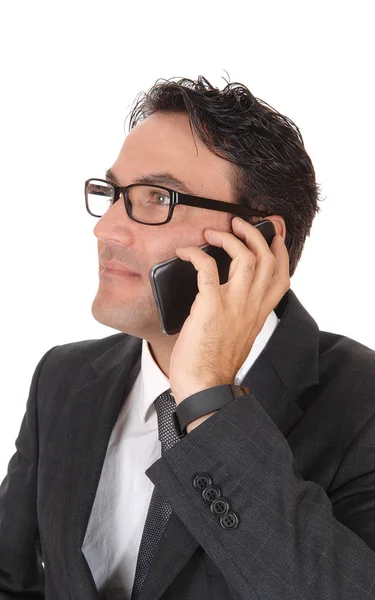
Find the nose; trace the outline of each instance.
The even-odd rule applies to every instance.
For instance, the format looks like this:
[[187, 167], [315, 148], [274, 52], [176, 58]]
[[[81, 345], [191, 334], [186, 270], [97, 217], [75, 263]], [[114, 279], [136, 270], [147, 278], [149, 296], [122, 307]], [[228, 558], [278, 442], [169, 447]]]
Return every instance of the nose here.
[[128, 215], [125, 208], [123, 196], [121, 194], [119, 199], [105, 212], [103, 216], [99, 218], [94, 228], [93, 232], [97, 239], [105, 242], [106, 240], [111, 239], [127, 245], [131, 244], [135, 236], [134, 226], [138, 225]]

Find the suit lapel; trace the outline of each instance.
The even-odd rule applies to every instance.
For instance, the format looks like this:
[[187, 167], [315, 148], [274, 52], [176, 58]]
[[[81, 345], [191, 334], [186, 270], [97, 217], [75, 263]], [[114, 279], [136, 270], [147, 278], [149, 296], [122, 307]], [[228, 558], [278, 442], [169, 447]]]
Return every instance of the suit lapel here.
[[299, 301], [293, 291], [289, 289], [275, 309], [276, 314], [281, 320], [265, 347], [244, 378], [243, 385], [247, 386], [255, 395], [258, 401], [286, 438], [304, 414], [297, 401], [308, 388], [319, 384], [319, 329], [316, 323]]
[[[96, 587], [89, 568], [81, 549], [95, 497], [111, 433], [123, 404], [140, 370], [142, 339], [127, 336], [92, 363], [89, 379], [81, 388], [64, 390], [64, 402], [69, 402], [72, 406], [63, 499], [63, 531], [72, 531], [72, 535], [67, 538], [69, 542], [68, 554], [69, 568], [82, 580], [82, 589], [89, 591], [82, 578], [82, 568], [86, 571], [89, 578], [92, 597], [97, 597]], [[267, 344], [244, 378], [243, 384], [249, 387], [268, 414], [286, 437], [303, 416], [303, 411], [294, 401], [303, 390], [318, 383], [319, 328], [290, 288], [274, 311], [281, 320]], [[161, 540], [140, 596], [139, 600], [157, 600], [200, 545], [176, 514], [172, 513]], [[153, 476], [152, 481], [158, 486]]]
[[[65, 464], [62, 505], [62, 531], [70, 531], [66, 539], [67, 546], [68, 571], [82, 582], [82, 597], [97, 597], [97, 590], [89, 567], [81, 549], [95, 497], [111, 433], [123, 404], [140, 370], [142, 339], [126, 336], [122, 340], [93, 362], [85, 384], [78, 388], [67, 387], [62, 391], [63, 395], [62, 401], [71, 407], [68, 428], [67, 450]], [[89, 588], [87, 580], [82, 578], [82, 570], [86, 571], [89, 580]]]

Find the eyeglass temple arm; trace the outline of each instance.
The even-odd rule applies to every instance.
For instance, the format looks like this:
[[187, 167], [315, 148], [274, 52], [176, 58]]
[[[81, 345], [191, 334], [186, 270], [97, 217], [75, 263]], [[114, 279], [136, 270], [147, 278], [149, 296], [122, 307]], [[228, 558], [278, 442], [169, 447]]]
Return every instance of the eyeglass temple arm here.
[[[216, 210], [224, 212], [230, 212], [229, 207], [236, 208], [232, 213], [245, 216], [267, 216], [269, 213], [246, 207], [241, 205], [218, 201], [213, 199], [197, 198], [187, 195], [179, 193], [179, 194], [175, 196], [174, 204], [179, 204]], [[112, 197], [113, 193], [113, 188], [98, 184], [88, 183], [88, 193], [95, 195], [102, 195]]]
[[265, 212], [254, 209], [249, 208], [238, 204], [234, 204], [210, 199], [200, 198], [198, 199], [191, 196], [179, 193], [175, 201], [176, 204], [180, 203], [180, 204], [192, 206], [197, 206], [203, 208], [218, 210], [224, 212], [231, 212], [228, 207], [234, 207], [233, 214], [236, 214], [246, 216], [266, 216], [270, 214]]

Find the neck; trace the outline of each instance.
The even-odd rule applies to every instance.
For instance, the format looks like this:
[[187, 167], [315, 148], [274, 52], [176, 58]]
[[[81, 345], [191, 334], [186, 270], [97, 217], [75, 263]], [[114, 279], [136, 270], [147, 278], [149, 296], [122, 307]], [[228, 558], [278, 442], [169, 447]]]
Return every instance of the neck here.
[[165, 339], [151, 340], [147, 340], [148, 345], [151, 353], [156, 363], [163, 373], [169, 378], [169, 372], [170, 360], [174, 346], [178, 338], [178, 334], [171, 336], [165, 336]]

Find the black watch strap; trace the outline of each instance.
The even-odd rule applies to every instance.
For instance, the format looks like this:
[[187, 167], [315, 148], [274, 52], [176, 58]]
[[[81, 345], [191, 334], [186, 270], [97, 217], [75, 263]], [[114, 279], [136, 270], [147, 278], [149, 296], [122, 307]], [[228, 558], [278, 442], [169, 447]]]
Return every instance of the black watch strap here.
[[227, 403], [240, 396], [246, 395], [250, 393], [249, 388], [240, 385], [225, 384], [213, 387], [192, 395], [179, 403], [173, 415], [174, 424], [178, 436], [182, 437], [186, 435], [186, 427], [189, 423], [202, 416], [208, 413], [218, 410]]

